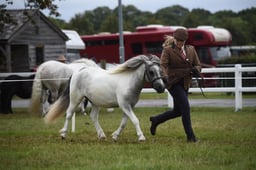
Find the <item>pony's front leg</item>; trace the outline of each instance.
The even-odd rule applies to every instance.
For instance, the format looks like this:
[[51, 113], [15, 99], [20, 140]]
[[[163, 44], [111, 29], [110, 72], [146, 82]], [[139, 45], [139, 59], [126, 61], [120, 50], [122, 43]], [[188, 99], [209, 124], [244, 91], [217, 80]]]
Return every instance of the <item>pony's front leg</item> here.
[[115, 141], [117, 141], [118, 137], [121, 133], [122, 131], [125, 127], [127, 123], [128, 118], [126, 114], [123, 114], [123, 115], [120, 125], [116, 131], [112, 133], [112, 139]]
[[125, 114], [128, 116], [134, 125], [135, 126], [139, 142], [140, 141], [145, 141], [146, 139], [140, 127], [140, 124], [138, 119], [134, 113], [131, 106], [120, 105], [120, 106]]
[[93, 122], [97, 132], [99, 139], [105, 139], [106, 137], [105, 133], [104, 132], [99, 123], [98, 118], [99, 108], [97, 106], [93, 105], [92, 104], [92, 109], [90, 115], [91, 118]]

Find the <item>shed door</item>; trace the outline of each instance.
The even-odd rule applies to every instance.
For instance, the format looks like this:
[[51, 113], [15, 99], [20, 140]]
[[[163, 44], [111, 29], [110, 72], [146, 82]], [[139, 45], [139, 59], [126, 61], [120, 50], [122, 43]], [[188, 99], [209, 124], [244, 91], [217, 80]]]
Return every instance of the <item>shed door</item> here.
[[29, 63], [28, 50], [28, 46], [26, 45], [12, 45], [11, 48], [12, 70], [12, 72], [24, 72], [29, 71]]

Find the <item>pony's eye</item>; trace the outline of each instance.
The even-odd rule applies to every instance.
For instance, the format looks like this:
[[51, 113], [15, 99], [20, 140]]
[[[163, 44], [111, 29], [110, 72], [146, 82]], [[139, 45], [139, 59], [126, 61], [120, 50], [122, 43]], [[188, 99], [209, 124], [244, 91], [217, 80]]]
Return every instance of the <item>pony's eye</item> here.
[[154, 76], [154, 72], [151, 70], [150, 69], [149, 74], [150, 76]]

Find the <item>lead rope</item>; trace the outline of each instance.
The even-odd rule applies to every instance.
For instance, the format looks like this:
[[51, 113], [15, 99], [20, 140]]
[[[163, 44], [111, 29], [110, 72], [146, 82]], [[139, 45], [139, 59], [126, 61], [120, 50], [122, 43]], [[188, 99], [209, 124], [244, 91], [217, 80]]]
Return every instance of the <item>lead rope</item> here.
[[[197, 74], [193, 72], [192, 71], [192, 75], [195, 77], [200, 89], [202, 95], [206, 98], [207, 98], [204, 93], [202, 87], [205, 87], [204, 80], [203, 76], [199, 74]], [[200, 80], [201, 78], [201, 82]]]
[[[205, 87], [204, 80], [203, 76], [198, 72], [191, 71], [192, 76], [194, 76], [195, 77], [200, 89], [202, 95], [206, 98], [207, 98], [205, 95], [203, 91], [202, 86]], [[187, 54], [187, 46], [188, 45], [184, 46], [184, 49]], [[189, 58], [186, 58], [186, 55], [185, 57], [185, 61], [189, 62]], [[183, 58], [184, 54], [182, 50], [180, 51], [182, 51], [181, 54]], [[201, 81], [199, 80], [199, 76], [201, 78], [202, 82], [201, 84]]]

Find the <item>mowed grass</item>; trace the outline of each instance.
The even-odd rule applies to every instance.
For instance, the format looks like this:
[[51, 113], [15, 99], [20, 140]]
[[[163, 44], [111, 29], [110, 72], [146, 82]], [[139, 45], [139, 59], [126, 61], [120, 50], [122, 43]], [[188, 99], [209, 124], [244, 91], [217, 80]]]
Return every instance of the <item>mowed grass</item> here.
[[113, 142], [111, 138], [111, 134], [119, 125], [122, 115], [119, 109], [116, 109], [112, 112], [108, 112], [103, 108], [100, 114], [100, 122], [107, 136], [107, 140], [101, 141], [97, 138], [95, 129], [89, 116], [77, 115], [76, 120], [76, 133], [69, 132], [66, 140], [60, 139], [58, 131], [62, 128], [64, 122], [64, 118], [59, 119], [55, 124], [49, 125], [45, 125], [41, 117], [29, 115], [26, 110], [16, 109], [14, 114], [4, 115], [0, 115], [0, 169], [61, 169], [104, 170], [165, 170], [175, 169], [206, 170], [214, 170], [218, 169], [229, 170], [239, 169], [243, 170], [256, 169], [256, 108], [244, 108], [239, 112], [234, 112], [234, 108], [192, 108], [192, 120], [194, 129], [197, 136], [200, 141], [196, 143], [187, 143], [180, 118], [174, 119], [165, 123], [158, 127], [156, 136], [151, 136], [149, 130], [150, 125], [149, 116], [164, 112], [167, 108], [158, 107], [160, 108], [135, 108], [135, 112], [139, 119], [141, 127], [147, 139], [145, 142], [138, 142], [134, 126], [133, 126], [130, 120], [119, 139], [118, 142]]

